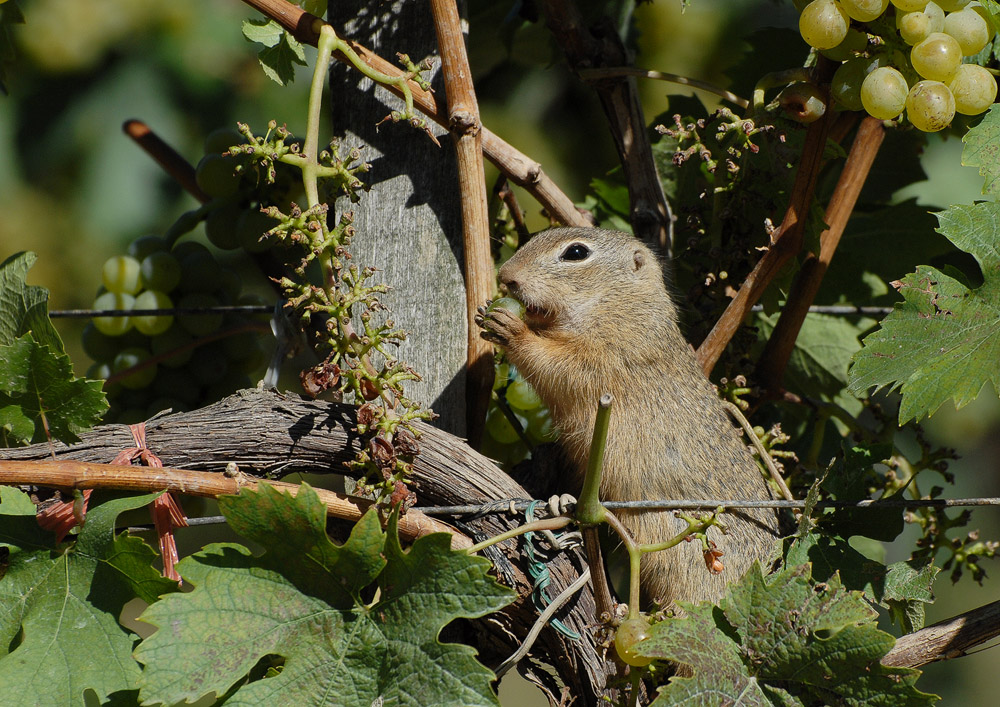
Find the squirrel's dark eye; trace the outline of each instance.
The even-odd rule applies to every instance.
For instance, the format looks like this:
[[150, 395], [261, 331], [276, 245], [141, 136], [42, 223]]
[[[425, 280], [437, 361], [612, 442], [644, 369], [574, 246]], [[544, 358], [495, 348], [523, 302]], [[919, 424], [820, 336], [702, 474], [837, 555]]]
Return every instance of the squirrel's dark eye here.
[[581, 261], [586, 259], [591, 253], [590, 249], [585, 245], [581, 243], [573, 243], [566, 248], [560, 256], [560, 260], [567, 261]]

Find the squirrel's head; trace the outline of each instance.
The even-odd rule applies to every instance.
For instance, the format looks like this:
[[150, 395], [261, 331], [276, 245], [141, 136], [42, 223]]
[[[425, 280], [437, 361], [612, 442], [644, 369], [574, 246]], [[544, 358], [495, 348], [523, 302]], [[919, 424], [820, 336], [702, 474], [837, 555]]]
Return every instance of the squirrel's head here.
[[536, 234], [499, 269], [501, 287], [524, 304], [527, 311], [526, 322], [534, 329], [553, 327], [573, 330], [592, 327], [597, 316], [615, 316], [615, 307], [630, 307], [636, 305], [670, 306], [659, 259], [636, 237], [620, 232], [593, 228], [555, 228]]

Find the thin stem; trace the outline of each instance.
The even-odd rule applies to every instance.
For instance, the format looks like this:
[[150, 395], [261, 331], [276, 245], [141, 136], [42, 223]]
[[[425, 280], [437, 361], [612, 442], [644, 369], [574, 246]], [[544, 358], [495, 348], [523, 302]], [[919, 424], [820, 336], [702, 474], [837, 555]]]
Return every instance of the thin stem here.
[[577, 503], [576, 518], [583, 525], [592, 525], [602, 522], [605, 518], [606, 510], [600, 501], [599, 493], [606, 447], [607, 438], [613, 395], [606, 393], [599, 400], [589, 458], [582, 489]]
[[707, 82], [675, 74], [651, 70], [646, 70], [634, 67], [622, 66], [624, 67], [612, 67], [588, 69], [581, 69], [578, 73], [583, 80], [610, 78], [625, 76], [633, 76], [669, 82], [692, 87], [718, 96], [744, 109], [748, 108], [749, 101], [728, 90], [720, 88]]
[[304, 163], [301, 167], [303, 176], [303, 182], [309, 208], [319, 205], [318, 186], [318, 176], [319, 132], [321, 120], [322, 96], [333, 52], [340, 43], [331, 25], [324, 24], [320, 31], [317, 47], [318, 51], [310, 88], [306, 134], [303, 150]]
[[468, 554], [474, 554], [486, 548], [503, 541], [514, 538], [529, 532], [548, 530], [559, 530], [574, 522], [574, 518], [567, 516], [556, 516], [558, 517], [538, 520], [514, 528], [492, 537], [472, 546], [467, 549]]
[[730, 414], [741, 426], [768, 470], [773, 480], [786, 500], [795, 500], [793, 496], [768, 452], [754, 432], [752, 427], [738, 407], [731, 402], [723, 401], [725, 407]]

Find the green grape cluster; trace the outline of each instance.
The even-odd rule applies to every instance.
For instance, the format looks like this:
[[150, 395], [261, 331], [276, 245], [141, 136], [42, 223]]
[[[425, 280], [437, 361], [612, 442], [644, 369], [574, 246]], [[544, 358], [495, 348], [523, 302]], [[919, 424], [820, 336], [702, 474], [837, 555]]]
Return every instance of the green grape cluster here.
[[[266, 361], [260, 331], [267, 328], [263, 323], [219, 313], [135, 315], [127, 314], [94, 317], [84, 330], [82, 344], [87, 355], [94, 361], [87, 374], [90, 379], [111, 379], [106, 389], [111, 405], [107, 420], [130, 423], [143, 420], [162, 410], [183, 411], [251, 385], [250, 373], [258, 372]], [[102, 283], [92, 309], [136, 310], [209, 307], [230, 304], [256, 304], [242, 294], [238, 274], [220, 265], [206, 246], [189, 240], [169, 248], [166, 240], [158, 236], [144, 236], [131, 243], [126, 254], [109, 257], [102, 269]]]
[[[491, 403], [484, 425], [489, 439], [484, 446], [484, 452], [509, 466], [526, 457], [529, 449], [501, 406], [500, 397], [517, 421], [527, 440], [533, 445], [556, 440], [557, 434], [550, 413], [530, 384], [511, 365], [499, 358], [495, 370], [494, 392], [498, 398]], [[499, 298], [489, 306], [505, 308], [520, 316], [524, 315], [524, 305], [511, 298]]]
[[905, 114], [911, 125], [925, 132], [936, 132], [950, 125], [956, 113], [967, 115], [981, 115], [997, 97], [997, 80], [990, 71], [975, 63], [963, 63], [963, 59], [979, 54], [992, 42], [996, 31], [993, 17], [981, 3], [967, 0], [812, 0], [796, 3], [800, 10], [799, 29], [804, 40], [831, 60], [842, 62], [832, 78], [831, 93], [838, 104], [848, 110], [864, 110], [875, 118], [889, 120]]
[[[211, 200], [200, 210], [204, 217], [206, 235], [211, 243], [222, 250], [243, 249], [251, 253], [263, 251], [272, 245], [262, 237], [277, 224], [261, 210], [273, 206], [285, 208], [300, 195], [302, 182], [299, 170], [290, 165], [275, 161], [267, 165], [268, 174], [262, 175], [260, 166], [247, 160], [242, 151], [247, 142], [246, 136], [232, 129], [220, 128], [209, 134], [205, 141], [205, 153], [196, 167], [196, 184]], [[293, 152], [298, 152], [300, 144], [293, 141], [288, 147]]]

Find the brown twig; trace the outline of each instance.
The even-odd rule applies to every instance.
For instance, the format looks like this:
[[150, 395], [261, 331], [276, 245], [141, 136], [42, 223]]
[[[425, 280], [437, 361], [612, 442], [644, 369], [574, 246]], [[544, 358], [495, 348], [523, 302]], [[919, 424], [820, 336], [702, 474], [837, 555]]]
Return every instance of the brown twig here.
[[[620, 74], [591, 81], [606, 114], [622, 167], [630, 197], [630, 219], [635, 235], [650, 243], [658, 244], [662, 252], [669, 254], [672, 245], [673, 219], [656, 170], [642, 109], [634, 78]], [[538, 4], [548, 26], [567, 58], [572, 69], [579, 74], [584, 69], [622, 66], [627, 64], [627, 52], [613, 27], [587, 28], [573, 0], [542, 0]]]
[[675, 74], [651, 70], [645, 70], [629, 66], [583, 69], [578, 72], [582, 79], [587, 80], [625, 76], [632, 76], [664, 81], [692, 87], [718, 96], [744, 109], [749, 108], [749, 101], [728, 90], [720, 88], [707, 82]]
[[759, 360], [757, 370], [759, 384], [773, 395], [780, 391], [788, 360], [794, 348], [795, 341], [818, 291], [883, 140], [885, 131], [881, 121], [868, 116], [861, 123], [833, 195], [827, 207], [825, 218], [828, 228], [820, 235], [820, 255], [810, 254], [803, 264], [787, 298], [787, 302]]
[[[587, 227], [593, 225], [593, 219], [576, 209], [573, 202], [543, 171], [540, 165], [483, 127], [481, 136], [483, 152], [490, 161], [516, 184], [524, 188], [555, 218], [566, 225]], [[284, 0], [242, 0], [278, 23], [292, 34], [298, 41], [315, 46], [323, 20]], [[448, 127], [449, 116], [447, 111], [439, 105], [435, 96], [411, 81], [409, 85], [415, 106], [422, 112], [440, 125]], [[361, 60], [371, 68], [392, 77], [403, 76], [403, 70], [357, 43], [345, 39]], [[335, 53], [333, 58], [345, 63], [350, 63], [344, 54]], [[393, 86], [385, 87], [399, 96], [399, 90]]]
[[705, 374], [709, 375], [727, 345], [751, 309], [786, 262], [800, 250], [803, 242], [803, 233], [819, 172], [823, 162], [823, 154], [834, 113], [828, 110], [822, 118], [811, 124], [807, 132], [798, 169], [786, 213], [781, 224], [771, 237], [770, 247], [744, 281], [734, 298], [697, 350], [696, 356]]
[[524, 221], [523, 214], [514, 191], [510, 187], [506, 175], [500, 174], [494, 185], [493, 192], [495, 196], [507, 206], [521, 245], [525, 243], [529, 240], [531, 235]]
[[968, 650], [1000, 635], [1000, 600], [991, 603], [937, 623], [896, 639], [896, 644], [882, 659], [882, 665], [896, 667], [918, 667], [932, 662], [951, 659], [966, 655]]
[[122, 128], [125, 133], [131, 138], [167, 172], [178, 184], [201, 203], [207, 203], [211, 199], [197, 185], [195, 168], [181, 155], [163, 140], [142, 121], [135, 119], [131, 119], [124, 122]]
[[[65, 459], [56, 461], [16, 461], [0, 460], [0, 484], [8, 485], [29, 484], [62, 489], [110, 489], [132, 491], [170, 491], [193, 496], [216, 498], [220, 496], [238, 494], [242, 489], [257, 490], [260, 483], [266, 483], [296, 496], [301, 485], [279, 481], [261, 481], [242, 474], [232, 475], [225, 473], [195, 471], [158, 467], [133, 467], [110, 464], [99, 464]], [[400, 532], [406, 539], [411, 540], [435, 532], [446, 532], [452, 536], [452, 547], [456, 549], [471, 547], [473, 543], [467, 536], [445, 523], [411, 510], [400, 518]], [[371, 506], [372, 502], [321, 489], [314, 489], [326, 506], [329, 516], [356, 522]]]
[[430, 4], [437, 36], [448, 105], [448, 127], [455, 142], [462, 216], [467, 318], [467, 377], [466, 388], [467, 436], [474, 449], [480, 447], [493, 381], [492, 345], [480, 337], [475, 321], [477, 308], [492, 297], [495, 284], [495, 277], [489, 239], [489, 217], [482, 148], [482, 127], [457, 6], [453, 0], [431, 0]]

